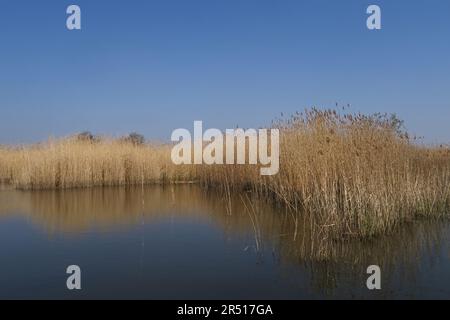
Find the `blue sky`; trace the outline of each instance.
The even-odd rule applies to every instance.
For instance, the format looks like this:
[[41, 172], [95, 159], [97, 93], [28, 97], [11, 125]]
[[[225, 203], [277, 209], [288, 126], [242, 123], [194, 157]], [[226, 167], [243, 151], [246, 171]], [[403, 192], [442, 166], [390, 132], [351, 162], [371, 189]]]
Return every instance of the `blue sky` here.
[[[450, 1], [442, 0], [422, 1], [342, 1], [228, 0], [94, 1], [72, 0], [12, 1], [0, 0], [0, 143], [27, 143], [87, 130], [100, 134], [121, 135], [135, 130], [150, 138], [169, 140], [173, 128], [192, 128], [193, 120], [203, 120], [205, 127], [232, 128], [236, 126], [257, 127], [268, 125], [273, 118], [312, 106], [327, 107], [350, 104], [352, 110], [366, 113], [381, 112], [395, 112], [403, 119], [411, 132], [426, 137], [427, 142], [450, 142]], [[382, 10], [382, 30], [372, 32], [366, 28], [366, 9], [369, 4], [378, 4]], [[82, 12], [82, 31], [66, 30], [66, 7], [71, 4], [80, 5]]]

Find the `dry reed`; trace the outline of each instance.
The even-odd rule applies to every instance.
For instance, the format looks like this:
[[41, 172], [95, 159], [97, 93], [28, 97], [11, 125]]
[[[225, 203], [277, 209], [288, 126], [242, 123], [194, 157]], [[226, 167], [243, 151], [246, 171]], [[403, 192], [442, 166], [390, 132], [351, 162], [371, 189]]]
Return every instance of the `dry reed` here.
[[446, 147], [427, 147], [419, 145], [409, 138], [407, 133], [402, 131], [402, 122], [393, 116], [377, 114], [371, 116], [346, 114], [342, 115], [332, 110], [323, 111], [312, 109], [302, 113], [298, 113], [289, 119], [274, 122], [274, 127], [280, 128], [280, 170], [277, 176], [260, 176], [258, 168], [240, 165], [207, 166], [197, 173], [200, 180], [206, 186], [220, 186], [224, 188], [245, 189], [283, 203], [296, 212], [302, 212], [310, 216], [310, 221], [324, 238], [350, 236], [370, 236], [392, 229], [398, 223], [420, 216], [437, 217], [448, 215], [450, 206], [450, 149]]
[[119, 140], [109, 139], [103, 139], [99, 141], [84, 141], [74, 138], [51, 140], [45, 143], [30, 146], [14, 147], [0, 149], [0, 179], [20, 189], [38, 189], [61, 188], [142, 184], [177, 181], [183, 181], [191, 179], [191, 171], [189, 167], [172, 165], [170, 158], [170, 147], [166, 145], [145, 145], [141, 146]]

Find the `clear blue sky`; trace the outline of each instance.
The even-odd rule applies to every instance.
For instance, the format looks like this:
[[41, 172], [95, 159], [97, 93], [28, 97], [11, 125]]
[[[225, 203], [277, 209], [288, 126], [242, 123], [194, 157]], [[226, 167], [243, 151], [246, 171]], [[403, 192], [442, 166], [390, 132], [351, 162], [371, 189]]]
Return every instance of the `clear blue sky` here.
[[[173, 129], [180, 127], [191, 128], [194, 120], [203, 120], [206, 127], [224, 128], [265, 126], [282, 113], [289, 114], [309, 106], [333, 107], [336, 101], [342, 105], [351, 104], [352, 110], [366, 112], [394, 112], [404, 119], [409, 130], [425, 137], [427, 142], [450, 142], [450, 0], [420, 1], [354, 1], [214, 0], [146, 1], [98, 0], [12, 1], [0, 0], [0, 143], [31, 142], [46, 139], [49, 135], [62, 136], [85, 130], [100, 134], [121, 135], [135, 130], [150, 138], [168, 140]], [[366, 9], [369, 4], [378, 4], [382, 10], [382, 31], [369, 31], [366, 27]], [[71, 4], [80, 5], [82, 12], [82, 31], [66, 30], [66, 7]]]

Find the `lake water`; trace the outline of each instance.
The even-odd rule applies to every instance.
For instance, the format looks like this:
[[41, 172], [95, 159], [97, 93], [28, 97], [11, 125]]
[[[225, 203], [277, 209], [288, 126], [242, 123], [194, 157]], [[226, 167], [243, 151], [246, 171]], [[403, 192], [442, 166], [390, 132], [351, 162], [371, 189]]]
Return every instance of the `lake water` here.
[[[58, 191], [0, 191], [0, 298], [71, 298], [216, 299], [299, 299], [369, 298], [373, 299], [394, 298], [435, 298], [450, 299], [450, 223], [443, 221], [419, 221], [405, 224], [389, 235], [363, 242], [359, 241], [333, 245], [325, 257], [320, 255], [322, 248], [311, 236], [309, 221], [261, 200], [248, 203], [248, 195], [242, 194], [227, 198], [218, 193], [206, 192], [193, 185], [101, 188]], [[66, 267], [73, 264], [81, 267], [81, 290], [68, 290], [66, 286]], [[367, 267], [373, 264], [381, 267], [381, 290], [368, 290], [366, 286]]]

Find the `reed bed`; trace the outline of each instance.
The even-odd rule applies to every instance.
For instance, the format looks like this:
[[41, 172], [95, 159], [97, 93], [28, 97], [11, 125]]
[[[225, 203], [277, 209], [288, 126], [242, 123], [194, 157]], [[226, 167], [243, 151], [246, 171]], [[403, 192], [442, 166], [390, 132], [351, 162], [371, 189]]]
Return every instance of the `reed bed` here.
[[38, 145], [0, 148], [0, 180], [16, 188], [27, 189], [61, 188], [196, 181], [206, 188], [218, 188], [224, 190], [223, 194], [231, 199], [230, 193], [244, 190], [263, 197], [272, 199], [274, 203], [282, 204], [294, 212], [307, 215], [311, 224], [324, 239], [331, 239], [347, 237], [369, 237], [392, 229], [399, 223], [419, 216], [440, 217], [448, 215], [450, 206], [450, 149], [446, 147], [427, 147], [419, 144], [402, 131], [401, 123], [397, 118], [384, 115], [341, 114], [333, 110], [324, 111], [314, 109], [295, 114], [292, 118], [274, 121], [273, 127], [280, 129], [280, 169], [278, 174], [273, 176], [261, 176], [257, 165], [189, 165], [175, 166], [170, 159], [170, 145], [134, 145], [121, 140], [103, 139], [96, 141], [81, 141], [73, 138], [49, 141]]
[[280, 129], [280, 172], [274, 176], [260, 176], [258, 168], [247, 166], [209, 166], [198, 172], [199, 178], [204, 185], [213, 187], [218, 185], [226, 191], [230, 189], [245, 189], [284, 204], [294, 211], [308, 215], [317, 232], [323, 234], [323, 238], [368, 237], [393, 229], [397, 224], [420, 216], [433, 217], [449, 216], [450, 207], [450, 149], [444, 146], [434, 147], [421, 146], [402, 129], [402, 123], [394, 116], [378, 114], [367, 116], [360, 114], [340, 114], [333, 110], [320, 110], [312, 109], [302, 113], [298, 113], [289, 119], [275, 121], [273, 126]]
[[19, 189], [43, 189], [122, 185], [130, 185], [179, 181], [191, 180], [191, 171], [189, 167], [172, 165], [170, 157], [170, 147], [166, 145], [136, 145], [119, 140], [104, 138], [98, 141], [84, 141], [73, 137], [64, 139], [52, 140], [38, 145], [4, 148], [0, 149], [0, 179], [9, 184]]

